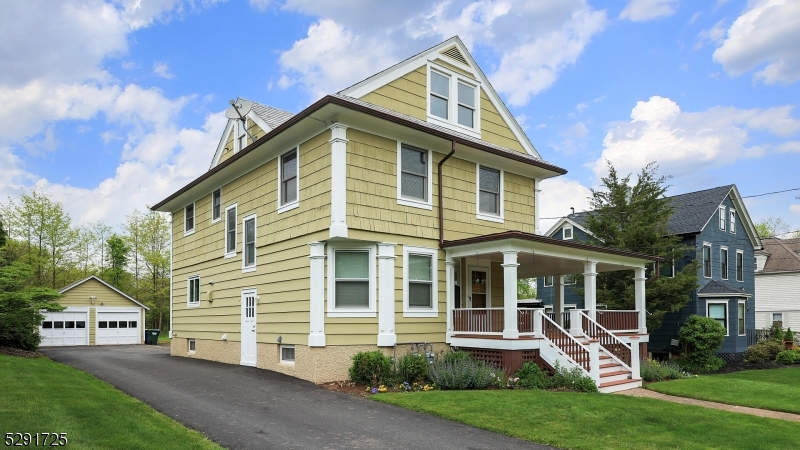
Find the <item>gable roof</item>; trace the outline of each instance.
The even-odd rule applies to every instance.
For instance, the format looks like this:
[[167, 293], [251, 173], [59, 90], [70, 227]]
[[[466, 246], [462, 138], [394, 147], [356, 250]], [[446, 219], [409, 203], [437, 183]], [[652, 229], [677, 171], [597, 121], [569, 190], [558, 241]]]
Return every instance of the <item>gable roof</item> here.
[[715, 280], [711, 280], [702, 288], [698, 292], [698, 296], [751, 296], [745, 292], [744, 288], [738, 289], [729, 286], [721, 282]]
[[135, 303], [146, 310], [150, 310], [150, 308], [146, 306], [137, 300], [133, 298], [112, 286], [101, 279], [94, 275], [75, 282], [63, 288], [58, 292], [62, 294], [88, 281], [93, 279], [99, 282], [129, 300]]
[[763, 248], [762, 254], [768, 254], [763, 270], [756, 272], [756, 274], [774, 272], [800, 272], [800, 238], [787, 239], [771, 238], [766, 238], [762, 240]]
[[[266, 133], [276, 128], [295, 115], [292, 113], [255, 102], [254, 101], [251, 110], [245, 117], [249, 118], [261, 128]], [[225, 147], [227, 139], [233, 128], [234, 124], [238, 119], [229, 119], [222, 134], [209, 169], [217, 165]]]
[[456, 67], [460, 70], [471, 74], [480, 82], [487, 96], [514, 135], [525, 150], [532, 157], [541, 159], [540, 155], [528, 137], [493, 87], [462, 41], [458, 36], [454, 36], [432, 47], [406, 59], [347, 88], [337, 93], [355, 98], [360, 98], [418, 68], [423, 64], [436, 59], [440, 59]]
[[[585, 233], [589, 235], [594, 237], [594, 234], [584, 227], [583, 223], [572, 219], [578, 214], [570, 214], [569, 216], [563, 217], [545, 233], [545, 236], [552, 237], [556, 233], [566, 224], [571, 224]], [[578, 213], [581, 214], [586, 214], [584, 213]]]

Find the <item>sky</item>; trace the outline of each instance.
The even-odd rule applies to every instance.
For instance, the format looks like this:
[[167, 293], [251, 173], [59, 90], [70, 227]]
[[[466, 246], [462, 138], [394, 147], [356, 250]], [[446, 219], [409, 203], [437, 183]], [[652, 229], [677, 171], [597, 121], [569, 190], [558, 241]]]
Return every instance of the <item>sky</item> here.
[[[0, 197], [4, 201], [36, 188], [61, 203], [77, 225], [102, 221], [115, 226], [136, 208], [144, 210], [207, 171], [226, 122], [224, 115], [229, 99], [241, 97], [296, 113], [320, 97], [337, 91], [457, 34], [462, 39], [544, 159], [568, 170], [569, 174], [542, 182], [540, 225], [545, 231], [559, 216], [588, 209], [590, 189], [599, 187], [610, 160], [621, 174], [637, 173], [648, 162], [656, 161], [661, 175], [670, 176], [669, 196], [734, 183], [744, 197], [800, 187], [800, 10], [800, 0], [614, 0], [468, 1], [190, 0], [26, 0], [0, 0]], [[744, 199], [754, 222], [777, 216], [800, 230], [800, 191]]]

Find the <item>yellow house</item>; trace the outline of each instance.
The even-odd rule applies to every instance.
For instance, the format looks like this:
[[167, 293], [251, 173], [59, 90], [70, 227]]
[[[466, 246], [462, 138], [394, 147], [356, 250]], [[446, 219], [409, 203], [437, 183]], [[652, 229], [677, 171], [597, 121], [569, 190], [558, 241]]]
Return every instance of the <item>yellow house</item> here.
[[[171, 353], [274, 370], [316, 382], [346, 379], [351, 356], [359, 351], [380, 349], [389, 353], [410, 343], [426, 343], [436, 354], [457, 346], [511, 371], [526, 361], [581, 368], [606, 391], [638, 386], [638, 355], [646, 348], [647, 334], [644, 322], [644, 267], [656, 257], [542, 237], [538, 233], [538, 194], [541, 180], [565, 174], [565, 170], [543, 160], [457, 36], [341, 91], [326, 96], [295, 115], [256, 103], [229, 122], [208, 171], [152, 208], [172, 214]], [[551, 315], [540, 309], [517, 308], [516, 283], [518, 277], [554, 276], [563, 288], [563, 275], [581, 272], [586, 276], [586, 310], [565, 312], [561, 301]], [[618, 311], [613, 324], [596, 322], [595, 273], [623, 269], [636, 270], [637, 311]]]

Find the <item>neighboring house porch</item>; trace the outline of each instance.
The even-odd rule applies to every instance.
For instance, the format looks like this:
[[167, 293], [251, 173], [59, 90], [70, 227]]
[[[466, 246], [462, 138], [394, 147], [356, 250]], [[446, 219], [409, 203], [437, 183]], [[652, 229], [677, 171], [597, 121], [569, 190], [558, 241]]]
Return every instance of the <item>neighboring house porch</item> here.
[[[657, 257], [513, 231], [442, 243], [446, 252], [447, 326], [447, 342], [452, 346], [468, 350], [474, 355], [513, 371], [529, 360], [550, 368], [558, 364], [562, 367], [579, 368], [596, 382], [604, 393], [641, 386], [639, 371], [640, 355], [646, 355], [648, 338], [645, 317], [645, 265], [654, 261]], [[630, 311], [598, 311], [596, 299], [596, 277], [598, 273], [633, 269], [635, 284], [635, 309]], [[556, 300], [553, 313], [546, 313], [544, 308], [520, 308], [517, 299], [517, 279], [553, 276], [556, 284]], [[564, 275], [583, 273], [585, 284], [585, 310], [564, 310]]]

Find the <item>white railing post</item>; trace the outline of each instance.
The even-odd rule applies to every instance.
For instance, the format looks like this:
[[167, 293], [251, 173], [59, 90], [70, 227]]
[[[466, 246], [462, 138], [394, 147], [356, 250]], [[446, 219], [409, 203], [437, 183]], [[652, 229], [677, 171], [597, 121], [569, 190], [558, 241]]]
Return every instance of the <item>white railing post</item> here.
[[638, 326], [640, 334], [647, 334], [646, 319], [646, 308], [645, 293], [646, 287], [645, 268], [635, 268], [634, 286], [635, 290], [635, 309], [638, 310]]
[[640, 357], [639, 336], [630, 336], [631, 352], [631, 375], [633, 379], [641, 378], [640, 371]]
[[563, 319], [564, 305], [564, 275], [559, 275], [554, 277], [554, 288], [555, 296], [554, 303], [555, 321], [559, 326], [564, 327]]
[[600, 376], [600, 366], [599, 351], [600, 345], [599, 340], [595, 339], [591, 339], [589, 342], [590, 376], [599, 386]]
[[517, 318], [517, 273], [518, 267], [517, 258], [518, 252], [514, 251], [503, 251], [504, 261], [502, 265], [504, 272], [504, 321], [503, 338], [509, 339], [515, 339], [519, 337]]
[[533, 318], [533, 328], [534, 336], [541, 337], [543, 333], [543, 309], [534, 309]]
[[576, 309], [569, 310], [570, 318], [570, 328], [569, 333], [573, 336], [583, 336], [582, 322], [581, 311]]

